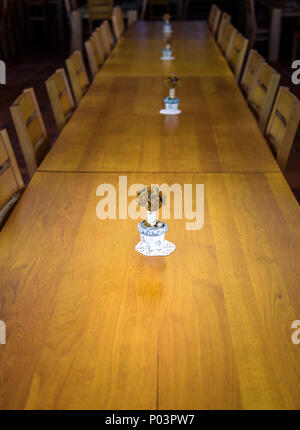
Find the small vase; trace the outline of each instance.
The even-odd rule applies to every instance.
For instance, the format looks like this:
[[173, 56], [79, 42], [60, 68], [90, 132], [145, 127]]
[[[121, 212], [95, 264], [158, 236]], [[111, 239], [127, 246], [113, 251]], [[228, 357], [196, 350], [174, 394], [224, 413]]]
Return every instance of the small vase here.
[[[147, 252], [160, 251], [164, 247], [165, 241], [165, 234], [168, 229], [168, 227], [166, 223], [161, 222], [161, 226], [157, 227], [153, 225], [153, 226], [149, 227], [144, 224], [144, 222], [138, 223], [138, 229], [140, 233], [141, 241], [141, 245]], [[152, 219], [150, 220], [147, 216], [147, 221], [150, 225], [149, 221], [153, 221]]]
[[168, 112], [172, 113], [179, 112], [179, 108], [178, 110], [180, 99], [177, 97], [171, 97], [169, 96], [164, 99], [166, 110]]
[[169, 59], [167, 58], [172, 58], [172, 49], [170, 48], [163, 48], [162, 51], [162, 58]]
[[163, 30], [165, 33], [169, 33], [172, 32], [171, 24], [170, 23], [166, 21], [164, 24], [163, 29]]

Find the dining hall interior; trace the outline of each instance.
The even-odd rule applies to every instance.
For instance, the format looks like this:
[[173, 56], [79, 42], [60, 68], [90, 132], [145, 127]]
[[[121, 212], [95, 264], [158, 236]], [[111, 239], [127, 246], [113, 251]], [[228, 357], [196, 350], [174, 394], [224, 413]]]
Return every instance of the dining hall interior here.
[[300, 181], [300, 0], [0, 0], [0, 410], [195, 410], [300, 410]]

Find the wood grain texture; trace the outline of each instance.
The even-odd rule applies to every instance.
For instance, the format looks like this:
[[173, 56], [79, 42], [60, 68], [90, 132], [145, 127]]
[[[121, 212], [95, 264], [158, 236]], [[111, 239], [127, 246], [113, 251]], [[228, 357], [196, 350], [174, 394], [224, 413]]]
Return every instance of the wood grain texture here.
[[182, 86], [176, 91], [181, 100], [182, 115], [177, 116], [165, 116], [158, 113], [164, 106], [163, 99], [169, 92], [164, 86], [162, 78], [104, 78], [99, 74], [40, 168], [47, 171], [124, 171], [217, 172], [280, 171], [233, 77], [195, 78], [183, 79]]
[[[189, 39], [201, 41], [205, 39], [209, 39], [213, 38], [213, 37], [206, 21], [171, 21], [172, 31], [172, 39], [185, 40]], [[160, 21], [138, 21], [131, 26], [126, 32], [123, 38], [136, 40], [140, 41], [149, 39], [163, 40], [163, 20]]]
[[225, 60], [217, 46], [211, 33], [207, 30], [207, 36], [200, 40], [188, 39], [178, 39], [172, 35], [172, 47], [175, 60], [171, 61], [164, 61], [160, 59], [162, 52], [164, 38], [162, 34], [160, 39], [145, 39], [141, 40], [124, 37], [120, 39], [118, 43], [110, 54], [107, 60], [100, 71], [103, 76], [160, 76], [168, 75], [173, 72], [180, 76], [194, 76], [198, 77], [207, 76], [231, 76], [232, 74]]
[[103, 183], [118, 184], [118, 174], [98, 173], [51, 173], [37, 172], [0, 235], [0, 259], [1, 285], [0, 316], [7, 326], [7, 344], [0, 346], [0, 409], [177, 409], [205, 409], [300, 408], [300, 347], [291, 343], [291, 323], [300, 316], [299, 280], [300, 276], [300, 209], [281, 173], [251, 174], [160, 174], [138, 173], [128, 175], [128, 184], [205, 184], [205, 219], [203, 228], [198, 231], [185, 231], [185, 220], [174, 220], [172, 209], [167, 238], [178, 246], [170, 257], [154, 258], [141, 256], [133, 249], [138, 240], [137, 220], [99, 220], [96, 216], [96, 188]]

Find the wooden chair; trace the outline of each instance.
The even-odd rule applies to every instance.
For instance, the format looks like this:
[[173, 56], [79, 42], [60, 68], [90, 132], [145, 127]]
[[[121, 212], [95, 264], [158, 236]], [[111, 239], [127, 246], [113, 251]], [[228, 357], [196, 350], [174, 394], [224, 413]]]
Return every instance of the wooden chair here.
[[48, 32], [47, 20], [46, 5], [46, 1], [44, 0], [25, 0], [26, 12], [26, 16], [28, 28], [28, 33], [30, 36], [31, 32], [31, 28], [33, 23], [38, 22], [42, 22], [44, 27], [45, 38], [47, 38]]
[[77, 1], [75, 0], [65, 0], [65, 6], [67, 14], [71, 32], [70, 43], [70, 51], [71, 55], [75, 50], [81, 50], [83, 45], [82, 26], [82, 21], [83, 17], [81, 12], [78, 8]]
[[114, 1], [112, 0], [88, 0], [88, 5], [89, 25], [90, 33], [94, 32], [93, 31], [93, 21], [96, 21], [110, 19], [112, 18], [113, 6]]
[[10, 110], [22, 150], [30, 178], [34, 173], [48, 151], [50, 147], [48, 137], [44, 123], [36, 97], [33, 88], [23, 90], [22, 94], [16, 99], [10, 108]]
[[138, 19], [138, 10], [128, 10], [127, 13], [127, 23], [129, 29]]
[[106, 52], [103, 41], [101, 35], [101, 33], [97, 28], [93, 33], [95, 43], [96, 43], [97, 50], [101, 64], [103, 64], [105, 60], [106, 56]]
[[96, 28], [95, 31], [98, 37], [98, 43], [100, 43], [101, 44], [104, 55], [104, 58], [108, 55], [111, 49], [110, 47], [110, 43], [107, 36], [105, 26], [102, 25]]
[[209, 15], [208, 22], [209, 27], [215, 36], [216, 36], [218, 29], [219, 24], [222, 12], [221, 11], [215, 4], [212, 4]]
[[97, 37], [94, 33], [90, 38], [90, 39], [85, 42], [85, 46], [88, 59], [90, 68], [93, 78], [95, 77], [101, 67], [103, 63], [103, 61], [99, 52]]
[[56, 70], [56, 71], [46, 82], [46, 86], [48, 94], [57, 126], [59, 131], [64, 127], [66, 123], [70, 118], [75, 109], [75, 105], [65, 71], [63, 68]]
[[266, 61], [264, 59], [256, 50], [252, 49], [249, 53], [248, 57], [243, 74], [241, 80], [240, 85], [243, 92], [246, 98], [248, 99], [249, 95], [249, 93], [256, 79], [257, 75], [259, 71], [259, 65]]
[[240, 34], [236, 32], [232, 42], [227, 51], [226, 56], [228, 63], [232, 70], [237, 81], [239, 81], [246, 54], [249, 41]]
[[246, 34], [249, 40], [249, 45], [250, 49], [254, 48], [256, 41], [264, 41], [268, 40], [270, 32], [270, 30], [266, 28], [258, 28], [256, 17], [255, 8], [255, 0], [246, 0], [245, 4], [246, 10]]
[[120, 37], [125, 31], [125, 27], [124, 18], [121, 8], [118, 6], [113, 9], [112, 21], [113, 29], [116, 40], [118, 40]]
[[287, 87], [280, 87], [272, 111], [266, 130], [265, 136], [273, 152], [282, 171], [285, 170], [294, 139], [297, 131], [300, 117], [300, 103], [297, 97], [292, 94]]
[[234, 42], [237, 31], [233, 25], [229, 23], [226, 27], [224, 31], [224, 36], [222, 39], [220, 45], [220, 49], [226, 57], [231, 50], [233, 42]]
[[66, 60], [66, 64], [70, 79], [72, 87], [76, 102], [78, 104], [87, 90], [89, 86], [89, 81], [85, 66], [83, 60], [82, 56], [81, 51], [77, 50]]
[[111, 28], [111, 27], [108, 20], [105, 20], [102, 25], [104, 28], [104, 30], [109, 47], [110, 51], [113, 48], [114, 44], [114, 39], [113, 34]]
[[218, 8], [215, 4], [212, 4], [210, 10], [208, 18], [208, 25], [211, 30], [212, 30], [215, 18], [216, 13]]
[[278, 87], [280, 79], [280, 74], [276, 72], [273, 68], [266, 63], [261, 63], [255, 80], [253, 85], [249, 93], [248, 103], [258, 120], [260, 129], [264, 133], [270, 114], [271, 110], [275, 97]]
[[231, 21], [231, 16], [225, 12], [224, 12], [221, 17], [219, 28], [217, 36], [217, 41], [219, 45], [221, 45], [225, 36], [226, 30]]
[[6, 129], [0, 131], [0, 231], [22, 194], [24, 188], [24, 184], [15, 157]]

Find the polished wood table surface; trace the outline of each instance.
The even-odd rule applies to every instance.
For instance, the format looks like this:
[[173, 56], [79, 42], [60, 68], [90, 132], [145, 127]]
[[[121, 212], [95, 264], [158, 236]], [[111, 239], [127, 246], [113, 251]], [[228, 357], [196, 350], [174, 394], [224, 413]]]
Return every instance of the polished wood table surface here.
[[207, 36], [200, 40], [196, 40], [188, 39], [184, 40], [174, 38], [172, 45], [174, 60], [169, 60], [165, 61], [160, 59], [162, 54], [161, 50], [164, 46], [163, 39], [150, 39], [140, 40], [133, 38], [124, 37], [113, 50], [104, 64], [101, 70], [101, 74], [105, 76], [162, 76], [167, 75], [173, 72], [180, 76], [231, 76], [232, 73], [214, 40], [213, 36], [207, 32]]
[[261, 133], [233, 77], [187, 78], [182, 80], [182, 86], [177, 89], [177, 94], [181, 99], [180, 107], [183, 113], [178, 116], [166, 116], [158, 113], [164, 106], [163, 99], [169, 93], [163, 83], [163, 78], [126, 78], [104, 77], [100, 72], [87, 94], [83, 99], [70, 121], [66, 126], [39, 169], [43, 171], [69, 171], [178, 172], [256, 172], [279, 171], [278, 166]]
[[172, 205], [166, 238], [176, 244], [176, 250], [168, 257], [149, 258], [138, 254], [134, 248], [138, 241], [137, 220], [127, 219], [98, 220], [95, 209], [101, 198], [96, 196], [97, 186], [107, 183], [118, 187], [119, 175], [103, 173], [41, 173], [36, 173], [1, 234], [0, 247], [1, 294], [0, 315], [7, 326], [7, 344], [0, 346], [0, 409], [193, 409], [300, 408], [300, 347], [291, 342], [291, 323], [300, 317], [299, 281], [300, 277], [300, 211], [290, 189], [280, 173], [252, 174], [131, 174], [127, 176], [128, 186], [135, 184], [192, 184], [195, 210], [195, 184], [205, 184], [204, 227], [197, 231], [186, 231], [185, 220], [174, 219]]
[[[180, 39], [184, 40], [189, 39], [202, 41], [206, 39], [211, 39], [212, 37], [211, 31], [209, 29], [206, 21], [171, 21], [172, 31], [171, 35], [173, 39]], [[130, 29], [126, 31], [125, 38], [128, 39], [142, 40], [153, 39], [163, 40], [163, 21], [154, 21], [148, 22], [142, 21], [138, 21], [132, 25]]]

